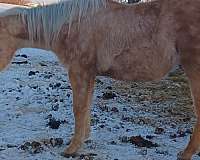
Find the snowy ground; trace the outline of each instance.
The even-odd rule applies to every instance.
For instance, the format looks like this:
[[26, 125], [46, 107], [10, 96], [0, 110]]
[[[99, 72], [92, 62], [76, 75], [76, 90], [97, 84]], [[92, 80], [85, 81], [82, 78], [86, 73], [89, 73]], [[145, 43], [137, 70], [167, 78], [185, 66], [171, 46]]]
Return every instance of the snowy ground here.
[[[97, 77], [92, 110], [92, 134], [90, 139], [86, 141], [77, 156], [70, 159], [105, 160], [156, 160], [160, 159], [167, 160], [175, 160], [178, 152], [184, 148], [188, 141], [191, 134], [191, 125], [195, 120], [192, 110], [192, 106], [187, 81], [182, 73], [179, 69], [168, 77], [160, 82], [144, 83], [133, 83], [121, 82], [102, 77]], [[71, 108], [72, 102], [72, 91], [67, 77], [67, 73], [52, 53], [34, 49], [23, 49], [17, 53], [10, 67], [0, 74], [0, 160], [57, 160], [68, 159], [60, 156], [69, 141], [72, 134], [74, 121]], [[57, 143], [55, 139], [60, 137], [61, 143]], [[198, 155], [193, 160], [200, 159]], [[133, 136], [141, 136], [140, 138]]]

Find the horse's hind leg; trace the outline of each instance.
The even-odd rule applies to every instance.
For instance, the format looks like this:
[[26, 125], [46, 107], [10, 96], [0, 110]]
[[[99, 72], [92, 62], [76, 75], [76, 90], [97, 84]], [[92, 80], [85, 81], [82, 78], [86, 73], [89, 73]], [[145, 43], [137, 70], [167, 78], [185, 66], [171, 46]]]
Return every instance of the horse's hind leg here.
[[78, 150], [85, 139], [89, 135], [90, 127], [88, 121], [90, 121], [89, 115], [90, 111], [90, 106], [89, 106], [92, 94], [95, 76], [88, 70], [87, 70], [77, 66], [69, 70], [69, 76], [73, 92], [73, 109], [75, 120], [75, 133], [68, 148], [64, 151], [64, 156], [68, 156], [75, 153]]
[[188, 145], [184, 151], [180, 154], [178, 159], [183, 160], [189, 160], [193, 157], [191, 156], [196, 153], [200, 147], [200, 51], [198, 55], [198, 53], [192, 52], [194, 53], [190, 55], [183, 65], [183, 66], [188, 77], [190, 82], [190, 86], [193, 98], [193, 102], [196, 110], [197, 121], [195, 127], [194, 125], [194, 130], [192, 136]]

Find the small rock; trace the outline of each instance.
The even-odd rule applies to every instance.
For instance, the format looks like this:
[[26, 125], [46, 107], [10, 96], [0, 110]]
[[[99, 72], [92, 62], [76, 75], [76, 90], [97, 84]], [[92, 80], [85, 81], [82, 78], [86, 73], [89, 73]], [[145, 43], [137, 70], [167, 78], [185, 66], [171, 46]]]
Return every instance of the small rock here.
[[84, 143], [89, 144], [93, 142], [91, 139], [89, 139], [84, 142]]
[[100, 79], [96, 79], [96, 83], [99, 84], [103, 85], [103, 83]]
[[182, 122], [187, 122], [191, 120], [191, 118], [190, 117], [187, 117], [182, 119], [184, 121]]
[[33, 154], [37, 154], [42, 152], [43, 151], [43, 147], [37, 147], [39, 148], [35, 148], [32, 152]]
[[52, 138], [50, 139], [50, 143], [53, 147], [57, 146], [61, 146], [63, 143], [63, 139], [61, 138]]
[[28, 64], [28, 61], [13, 61], [12, 64]]
[[27, 74], [30, 76], [36, 75], [36, 72], [32, 71], [31, 71]]
[[99, 108], [103, 111], [104, 111], [108, 112], [109, 110], [108, 106], [106, 105], [100, 105]]
[[56, 83], [55, 86], [56, 87], [58, 88], [61, 87], [61, 83]]
[[20, 97], [16, 97], [16, 99], [17, 101], [21, 99]]
[[193, 129], [191, 127], [190, 129], [186, 129], [186, 133], [188, 134], [192, 134], [193, 133]]
[[124, 136], [119, 138], [122, 143], [129, 143], [129, 138], [130, 137]]
[[46, 119], [51, 119], [53, 117], [52, 114], [48, 114], [50, 115], [47, 115]]
[[61, 83], [58, 83], [54, 84], [51, 83], [50, 82], [49, 87], [53, 89], [60, 88], [61, 87]]
[[114, 107], [111, 109], [111, 111], [116, 113], [119, 112], [118, 108]]
[[103, 98], [105, 100], [112, 99], [116, 97], [116, 94], [111, 91], [109, 92], [103, 93], [102, 99]]
[[93, 160], [87, 155], [80, 155], [80, 160]]
[[110, 144], [112, 145], [116, 145], [117, 143], [115, 141], [111, 141]]
[[59, 107], [59, 104], [54, 104], [56, 105], [52, 106], [52, 110], [54, 111], [58, 111]]
[[177, 138], [177, 135], [176, 134], [172, 134], [171, 133], [170, 138], [173, 139]]
[[52, 75], [44, 75], [45, 80], [46, 79], [49, 79], [54, 76]]
[[156, 136], [148, 135], [147, 135], [146, 138], [148, 139], [152, 139]]
[[179, 130], [177, 131], [178, 137], [185, 137], [186, 136], [186, 132], [182, 130]]
[[132, 130], [128, 128], [127, 130], [126, 128], [126, 132], [128, 132], [132, 131]]
[[26, 142], [18, 148], [22, 149], [20, 150], [29, 150], [31, 146], [31, 143], [30, 142]]
[[27, 55], [23, 54], [21, 55], [20, 56], [24, 58], [28, 58]]
[[96, 155], [97, 157], [97, 154], [93, 153], [89, 153], [87, 154], [81, 154], [79, 158], [79, 160], [93, 160]]
[[104, 128], [105, 126], [106, 125], [102, 124], [98, 126], [101, 128]]
[[72, 90], [71, 86], [70, 85], [65, 88], [71, 90]]
[[32, 148], [34, 149], [40, 147], [41, 147], [41, 146], [40, 142], [34, 141], [31, 143]]
[[106, 89], [112, 90], [112, 88], [113, 87], [110, 86], [106, 87]]
[[62, 125], [63, 124], [67, 123], [67, 120], [63, 119], [65, 120], [60, 121]]
[[13, 148], [17, 147], [17, 145], [9, 144], [7, 144], [7, 148]]
[[158, 127], [156, 128], [154, 133], [157, 134], [161, 134], [165, 131], [163, 130], [165, 129]]
[[50, 144], [50, 140], [48, 139], [42, 139], [41, 142], [46, 146]]
[[123, 108], [123, 112], [124, 110], [126, 113], [127, 109], [128, 108]]
[[169, 154], [168, 151], [164, 151], [156, 149], [156, 153], [158, 154], [167, 155]]
[[47, 66], [47, 65], [41, 62], [39, 64], [42, 66]]

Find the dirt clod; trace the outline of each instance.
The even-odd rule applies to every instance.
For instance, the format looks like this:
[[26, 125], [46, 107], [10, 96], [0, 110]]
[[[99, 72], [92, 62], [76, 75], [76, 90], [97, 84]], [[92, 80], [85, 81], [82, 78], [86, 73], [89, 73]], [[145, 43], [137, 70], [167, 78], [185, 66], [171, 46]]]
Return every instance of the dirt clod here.
[[136, 145], [138, 147], [145, 147], [147, 148], [158, 147], [158, 144], [156, 143], [150, 142], [152, 141], [147, 140], [140, 136], [136, 136], [128, 137], [125, 136], [120, 138], [121, 142], [126, 143], [130, 143]]
[[103, 98], [105, 100], [107, 100], [112, 99], [116, 97], [116, 94], [111, 91], [103, 93], [102, 99]]
[[161, 134], [165, 131], [163, 130], [165, 129], [158, 127], [156, 128], [154, 133], [157, 134]]
[[61, 123], [60, 121], [55, 119], [56, 118], [50, 118], [48, 124], [47, 122], [47, 126], [48, 126], [53, 129], [58, 129]]

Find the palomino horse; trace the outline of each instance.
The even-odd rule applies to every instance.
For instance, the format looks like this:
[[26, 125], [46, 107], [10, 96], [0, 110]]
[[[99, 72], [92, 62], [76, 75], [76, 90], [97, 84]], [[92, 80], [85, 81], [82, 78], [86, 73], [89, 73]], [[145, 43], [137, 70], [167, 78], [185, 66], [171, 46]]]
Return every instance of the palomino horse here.
[[176, 65], [181, 63], [189, 80], [194, 102], [196, 108], [197, 120], [192, 137], [186, 149], [178, 155], [178, 159], [185, 160], [190, 160], [200, 147], [200, 44], [200, 0], [161, 0], [133, 5], [127, 5], [118, 3], [111, 0], [70, 0], [68, 1], [42, 7], [30, 8], [15, 8], [7, 11], [0, 14], [0, 70], [4, 69], [10, 62], [16, 50], [23, 47], [34, 47], [53, 50], [68, 70], [73, 92], [73, 110], [75, 118], [75, 133], [68, 148], [64, 152], [65, 157], [75, 153], [80, 147], [83, 141], [89, 137], [90, 129], [90, 105], [92, 97], [94, 82], [97, 75], [109, 76], [120, 80], [149, 81], [160, 79], [170, 71]]

